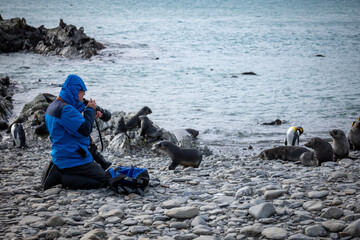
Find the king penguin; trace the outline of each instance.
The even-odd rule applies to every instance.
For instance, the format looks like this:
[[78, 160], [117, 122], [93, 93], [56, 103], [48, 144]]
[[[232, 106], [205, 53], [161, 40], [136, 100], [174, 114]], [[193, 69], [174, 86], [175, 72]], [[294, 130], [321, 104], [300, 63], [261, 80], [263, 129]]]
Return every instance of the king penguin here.
[[25, 133], [23, 127], [21, 123], [14, 123], [11, 128], [11, 133], [13, 140], [14, 147], [18, 147], [21, 148], [26, 147], [26, 142]]
[[303, 128], [301, 127], [291, 127], [287, 130], [287, 134], [285, 140], [285, 145], [298, 146], [299, 144], [299, 138], [300, 136], [303, 132]]

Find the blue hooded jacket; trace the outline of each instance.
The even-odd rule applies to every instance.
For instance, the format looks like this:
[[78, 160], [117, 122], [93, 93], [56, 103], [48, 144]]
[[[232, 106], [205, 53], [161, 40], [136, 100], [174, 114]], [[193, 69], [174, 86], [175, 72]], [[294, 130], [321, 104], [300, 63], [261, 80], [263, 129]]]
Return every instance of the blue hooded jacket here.
[[85, 85], [82, 79], [75, 75], [69, 75], [66, 80], [60, 92], [59, 96], [61, 99], [54, 100], [49, 106], [46, 111], [45, 117], [46, 125], [49, 131], [50, 135], [49, 137], [52, 143], [52, 149], [51, 153], [54, 164], [60, 169], [73, 167], [89, 163], [93, 161], [91, 154], [88, 150], [90, 143], [90, 134], [93, 128], [96, 111], [91, 108], [85, 108], [85, 106], [82, 102], [78, 100], [78, 94], [80, 90], [87, 90]]

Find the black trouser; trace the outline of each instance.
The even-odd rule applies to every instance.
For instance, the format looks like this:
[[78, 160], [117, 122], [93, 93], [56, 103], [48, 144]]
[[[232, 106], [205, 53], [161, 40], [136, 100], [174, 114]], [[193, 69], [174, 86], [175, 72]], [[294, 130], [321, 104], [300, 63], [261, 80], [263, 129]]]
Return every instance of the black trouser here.
[[60, 169], [62, 177], [62, 186], [67, 188], [76, 189], [95, 189], [109, 186], [108, 185], [106, 179], [106, 174], [105, 170], [101, 168], [101, 166], [94, 162], [90, 162], [90, 163], [70, 168]]

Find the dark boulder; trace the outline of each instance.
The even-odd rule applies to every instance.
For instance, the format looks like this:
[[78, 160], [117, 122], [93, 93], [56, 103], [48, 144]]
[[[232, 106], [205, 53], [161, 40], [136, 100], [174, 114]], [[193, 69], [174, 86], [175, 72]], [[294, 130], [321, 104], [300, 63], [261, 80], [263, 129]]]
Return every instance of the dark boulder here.
[[0, 53], [16, 52], [20, 51], [29, 52], [33, 52], [45, 55], [59, 55], [68, 58], [89, 58], [97, 54], [97, 51], [105, 48], [102, 44], [87, 36], [83, 31], [84, 31], [82, 27], [78, 29], [73, 25], [64, 23], [62, 19], [61, 19], [58, 27], [50, 29], [45, 28], [43, 25], [37, 28], [26, 24], [26, 19], [15, 18], [4, 20], [3, 21], [0, 15]]
[[15, 85], [10, 82], [10, 78], [7, 76], [0, 78], [0, 121], [7, 123], [8, 121], [11, 116], [13, 107], [12, 102], [12, 96], [14, 93], [14, 86]]

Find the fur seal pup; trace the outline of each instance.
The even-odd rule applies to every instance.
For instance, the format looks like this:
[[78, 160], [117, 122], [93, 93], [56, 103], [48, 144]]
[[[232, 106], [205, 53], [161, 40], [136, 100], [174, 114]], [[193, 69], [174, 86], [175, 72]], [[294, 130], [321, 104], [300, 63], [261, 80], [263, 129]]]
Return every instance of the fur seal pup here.
[[146, 106], [145, 106], [137, 112], [128, 122], [126, 122], [125, 126], [127, 130], [129, 130], [136, 127], [140, 127], [141, 122], [139, 118], [139, 116], [151, 114], [152, 112], [150, 108]]
[[143, 137], [149, 137], [157, 139], [159, 139], [163, 134], [162, 130], [155, 127], [146, 115], [140, 115], [139, 118], [141, 122], [141, 130], [140, 135]]
[[15, 147], [23, 148], [26, 147], [26, 142], [25, 133], [23, 127], [21, 123], [16, 123], [12, 125], [11, 130], [11, 135], [13, 139], [14, 148]]
[[309, 141], [303, 145], [307, 147], [314, 149], [314, 152], [305, 153], [300, 156], [300, 161], [303, 165], [308, 166], [319, 166], [324, 162], [329, 161], [333, 161], [333, 149], [330, 143], [320, 138], [316, 137], [312, 138]]
[[350, 144], [350, 148], [353, 150], [360, 150], [360, 117], [359, 120], [352, 123], [352, 127], [349, 132], [348, 136], [348, 140]]
[[350, 145], [347, 138], [345, 134], [342, 130], [336, 129], [334, 129], [329, 132], [329, 133], [333, 139], [333, 146], [334, 160], [341, 159], [349, 156]]
[[277, 120], [270, 122], [266, 122], [260, 124], [262, 125], [280, 125], [284, 122], [279, 119], [275, 119]]
[[192, 167], [197, 168], [200, 166], [202, 159], [202, 154], [200, 150], [191, 148], [184, 149], [180, 148], [176, 145], [170, 141], [164, 140], [154, 144], [155, 149], [160, 149], [166, 152], [172, 161], [171, 165], [169, 166], [169, 170], [173, 170], [179, 165], [183, 165], [181, 166], [187, 167], [191, 166]]
[[184, 129], [189, 133], [195, 138], [199, 135], [199, 131], [198, 131], [194, 129], [188, 128]]
[[280, 146], [274, 148], [268, 149], [263, 151], [257, 156], [261, 158], [261, 159], [266, 160], [278, 159], [290, 161], [299, 161], [301, 155], [304, 153], [310, 152], [311, 151], [304, 147], [294, 146]]
[[136, 127], [140, 127], [141, 123], [139, 116], [143, 115], [147, 115], [152, 113], [152, 112], [150, 108], [146, 106], [143, 107], [143, 108], [139, 110], [136, 114], [125, 123], [124, 119], [122, 118], [118, 121], [117, 128], [114, 134], [116, 135], [120, 133], [125, 132], [131, 129]]
[[195, 138], [199, 135], [199, 131], [195, 130], [196, 129], [187, 128], [185, 129], [178, 129], [174, 130], [173, 134], [174, 134], [177, 140], [179, 141], [185, 137], [186, 136], [192, 136], [190, 137]]
[[301, 127], [290, 127], [287, 131], [287, 133], [285, 141], [285, 145], [296, 146], [300, 145], [299, 144], [299, 138], [300, 136], [303, 132], [303, 128]]
[[129, 138], [128, 134], [127, 133], [127, 129], [126, 129], [124, 117], [122, 116], [118, 122], [117, 128], [116, 129], [114, 133], [115, 136], [120, 133], [125, 133], [125, 135]]

